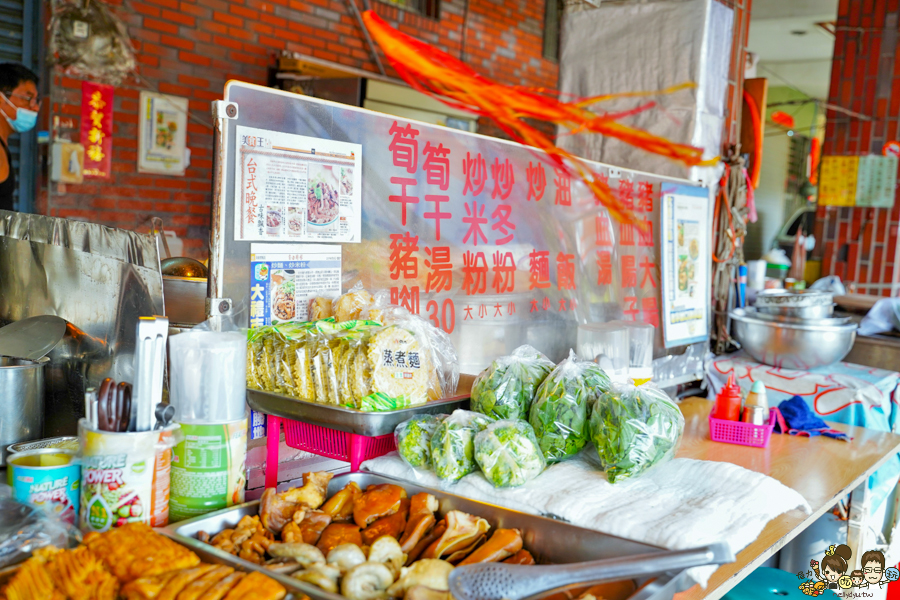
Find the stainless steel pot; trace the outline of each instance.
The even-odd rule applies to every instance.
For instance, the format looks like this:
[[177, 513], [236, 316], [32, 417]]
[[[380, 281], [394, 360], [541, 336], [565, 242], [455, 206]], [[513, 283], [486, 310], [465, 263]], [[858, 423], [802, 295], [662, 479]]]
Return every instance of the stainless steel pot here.
[[780, 305], [757, 305], [757, 312], [768, 314], [807, 320], [814, 319], [825, 319], [833, 317], [834, 304], [825, 304], [823, 305], [800, 306]]
[[832, 364], [841, 360], [849, 353], [855, 339], [857, 327], [855, 323], [846, 323], [838, 325], [769, 321], [756, 318], [742, 309], [735, 309], [729, 314], [733, 321], [733, 329], [735, 337], [755, 361], [765, 364], [788, 369], [807, 370]]
[[49, 360], [31, 361], [0, 356], [0, 465], [6, 465], [7, 446], [13, 443], [38, 439], [42, 434], [44, 407], [44, 368]]

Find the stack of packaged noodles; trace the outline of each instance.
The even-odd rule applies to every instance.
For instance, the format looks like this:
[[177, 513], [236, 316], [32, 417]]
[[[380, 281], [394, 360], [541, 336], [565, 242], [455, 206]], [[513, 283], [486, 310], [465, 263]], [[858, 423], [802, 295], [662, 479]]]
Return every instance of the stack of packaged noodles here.
[[[379, 321], [362, 319], [338, 321], [333, 317], [302, 323], [284, 323], [250, 330], [248, 336], [247, 377], [248, 387], [292, 396], [300, 399], [367, 411], [397, 410], [452, 395], [458, 381], [458, 359], [448, 336], [419, 317], [398, 307], [374, 305], [354, 313], [380, 317]], [[351, 292], [334, 301], [344, 303], [343, 298], [360, 292]]]

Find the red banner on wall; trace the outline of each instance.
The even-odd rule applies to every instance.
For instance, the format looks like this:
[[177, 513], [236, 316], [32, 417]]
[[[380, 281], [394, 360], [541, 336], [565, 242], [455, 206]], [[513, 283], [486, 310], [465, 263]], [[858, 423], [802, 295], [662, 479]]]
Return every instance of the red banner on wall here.
[[111, 162], [113, 119], [113, 103], [114, 87], [110, 85], [100, 84], [84, 81], [82, 88], [81, 143], [85, 148], [84, 161], [84, 178], [109, 179], [111, 172]]

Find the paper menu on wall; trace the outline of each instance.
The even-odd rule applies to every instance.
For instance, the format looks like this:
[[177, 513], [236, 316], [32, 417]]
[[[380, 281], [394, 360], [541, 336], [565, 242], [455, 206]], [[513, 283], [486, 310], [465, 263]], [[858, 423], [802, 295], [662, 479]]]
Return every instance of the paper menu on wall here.
[[235, 179], [235, 240], [339, 242], [361, 242], [361, 173], [362, 145], [239, 126], [236, 130], [237, 140]]
[[250, 327], [255, 328], [279, 323], [308, 321], [308, 301], [315, 297], [337, 297], [341, 292], [341, 263], [342, 255], [340, 245], [310, 244], [267, 244], [255, 243], [251, 245], [250, 318]]

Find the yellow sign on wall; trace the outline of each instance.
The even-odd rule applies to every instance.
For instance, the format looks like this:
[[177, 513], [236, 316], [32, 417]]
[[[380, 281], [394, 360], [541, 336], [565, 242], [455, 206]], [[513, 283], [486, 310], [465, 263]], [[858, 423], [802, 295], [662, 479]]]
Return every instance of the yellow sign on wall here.
[[819, 204], [835, 206], [854, 206], [856, 201], [859, 160], [859, 156], [826, 156], [822, 158], [819, 183]]

